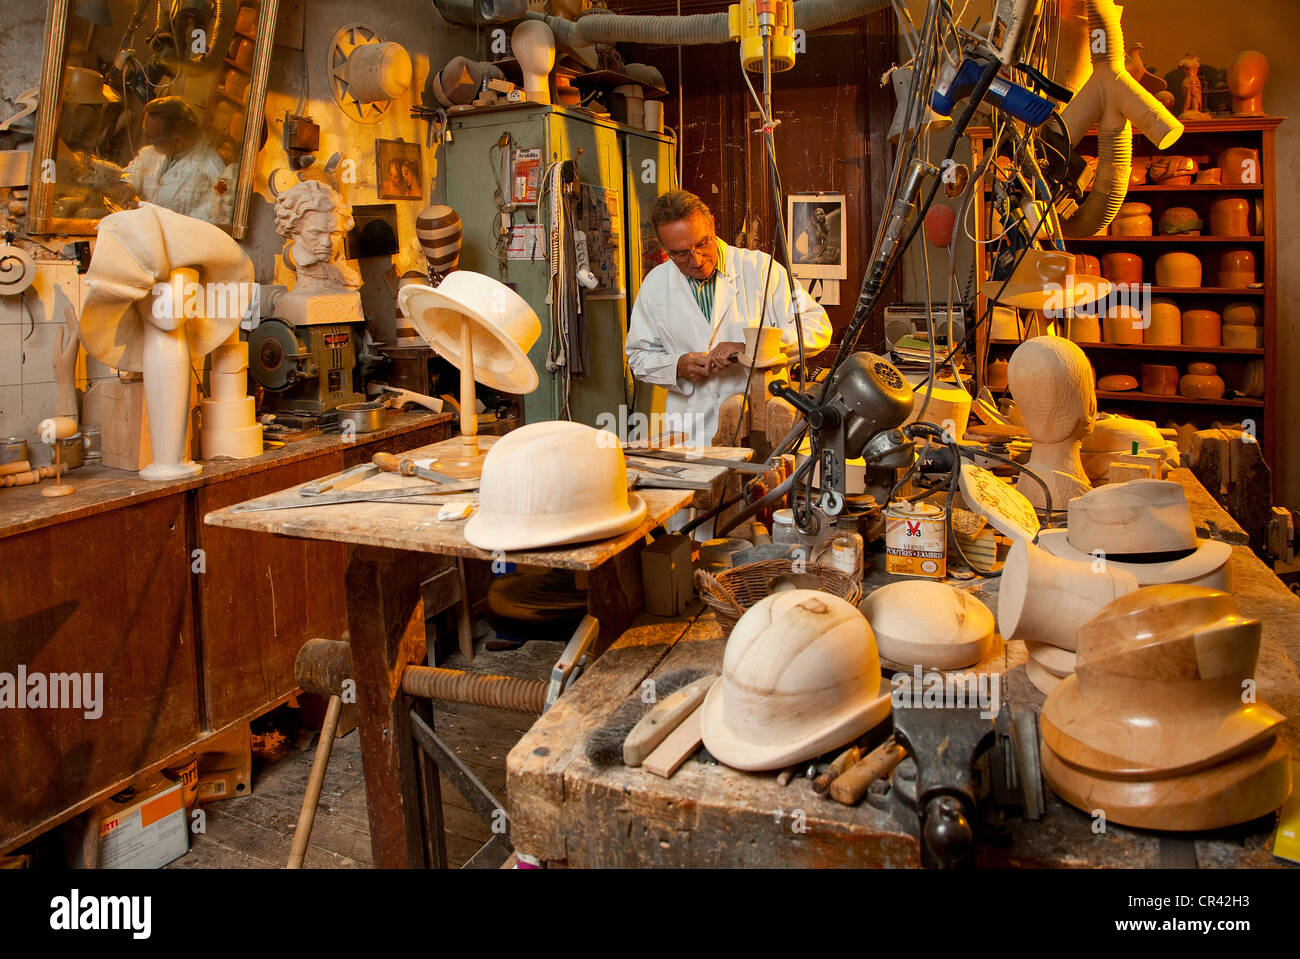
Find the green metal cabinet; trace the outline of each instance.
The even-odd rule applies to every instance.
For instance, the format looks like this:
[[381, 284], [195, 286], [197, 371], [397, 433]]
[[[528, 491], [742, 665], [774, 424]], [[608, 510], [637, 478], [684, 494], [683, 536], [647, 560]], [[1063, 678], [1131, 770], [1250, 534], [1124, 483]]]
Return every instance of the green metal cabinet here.
[[[531, 105], [481, 110], [454, 117], [450, 123], [451, 142], [445, 145], [441, 185], [446, 201], [459, 212], [464, 226], [460, 268], [481, 272], [512, 285], [542, 319], [542, 335], [528, 354], [541, 380], [538, 389], [523, 400], [526, 423], [558, 418], [561, 384], [545, 367], [551, 337], [551, 311], [546, 301], [549, 272], [547, 261], [506, 259], [503, 274], [497, 256], [498, 196], [502, 176], [500, 151], [493, 148], [509, 133], [512, 150], [541, 148], [543, 172], [553, 161], [574, 159], [580, 182], [619, 191], [621, 222], [620, 285], [626, 293], [617, 299], [587, 299], [585, 314], [590, 365], [588, 376], [571, 380], [570, 409], [573, 420], [595, 426], [601, 413], [618, 417], [620, 407], [631, 401], [633, 382], [627, 370], [624, 349], [630, 306], [646, 269], [656, 261], [657, 245], [648, 221], [655, 198], [676, 186], [673, 143], [667, 136], [637, 130], [561, 107]], [[513, 224], [542, 224], [543, 242], [547, 231], [538, 206], [517, 206], [512, 213]], [[639, 389], [634, 407], [648, 412], [651, 402], [649, 390]]]

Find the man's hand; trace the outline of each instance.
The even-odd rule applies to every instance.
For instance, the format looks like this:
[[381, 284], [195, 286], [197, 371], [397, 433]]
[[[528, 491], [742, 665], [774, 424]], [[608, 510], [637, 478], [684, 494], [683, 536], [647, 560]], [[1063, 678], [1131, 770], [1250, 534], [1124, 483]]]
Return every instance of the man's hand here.
[[135, 205], [136, 193], [135, 189], [131, 183], [124, 181], [118, 183], [109, 191], [108, 196], [112, 201], [120, 206], [126, 207]]
[[721, 370], [739, 361], [739, 357], [744, 351], [744, 344], [740, 342], [725, 342], [716, 345], [709, 355], [709, 373]]
[[704, 353], [685, 353], [680, 356], [677, 363], [677, 375], [679, 379], [685, 379], [693, 383], [699, 383], [704, 381], [708, 378], [710, 371], [710, 354]]

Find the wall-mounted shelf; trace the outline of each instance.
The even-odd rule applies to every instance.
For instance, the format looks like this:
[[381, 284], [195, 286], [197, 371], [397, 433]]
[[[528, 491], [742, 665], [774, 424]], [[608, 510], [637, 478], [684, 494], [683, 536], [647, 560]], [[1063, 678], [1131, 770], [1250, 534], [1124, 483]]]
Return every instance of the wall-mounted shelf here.
[[1255, 408], [1263, 408], [1265, 404], [1262, 400], [1246, 398], [1236, 399], [1199, 399], [1176, 395], [1171, 396], [1150, 394], [1139, 391], [1104, 391], [1098, 390], [1096, 395], [1100, 399], [1147, 403], [1168, 403], [1189, 405]]

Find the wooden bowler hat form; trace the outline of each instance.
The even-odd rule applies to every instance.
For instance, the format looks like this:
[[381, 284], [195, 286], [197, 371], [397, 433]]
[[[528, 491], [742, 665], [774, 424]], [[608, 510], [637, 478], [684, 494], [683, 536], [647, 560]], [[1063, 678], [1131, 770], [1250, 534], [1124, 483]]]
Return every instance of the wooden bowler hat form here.
[[956, 669], [973, 665], [981, 661], [990, 648], [995, 627], [993, 614], [981, 601], [964, 591], [944, 583], [927, 580], [903, 580], [876, 589], [858, 605], [871, 625], [881, 657], [888, 662], [910, 670], [914, 665], [926, 669]]
[[1183, 553], [1196, 549], [1198, 542], [1194, 525], [1183, 488], [1177, 482], [1152, 479], [1141, 479], [1099, 487], [1071, 500], [1068, 505], [1067, 541], [1083, 553], [1091, 554], [1098, 549], [1109, 555], [1160, 553]]
[[536, 390], [539, 376], [526, 354], [541, 335], [541, 323], [536, 313], [515, 291], [490, 277], [469, 271], [458, 270], [448, 275], [436, 289], [422, 284], [413, 284], [400, 288], [398, 296], [399, 308], [430, 346], [454, 365], [461, 366], [461, 319], [471, 320], [472, 356], [476, 379], [490, 387], [513, 394], [525, 394]]
[[1276, 737], [1286, 718], [1263, 703], [1245, 701], [1242, 692], [1255, 673], [1261, 630], [1259, 621], [1242, 615], [1229, 594], [1204, 587], [1166, 585], [1142, 588], [1109, 604], [1078, 629], [1076, 674], [1063, 680], [1049, 695], [1042, 714], [1043, 764], [1047, 781], [1063, 799], [1087, 811], [1102, 807], [1113, 821], [1147, 828], [1185, 830], [1211, 829], [1249, 820], [1275, 809], [1290, 792], [1290, 756]]
[[733, 768], [751, 771], [779, 769], [814, 757], [856, 739], [888, 717], [891, 707], [890, 688], [883, 689], [878, 651], [872, 629], [861, 612], [847, 601], [820, 591], [799, 589], [774, 593], [751, 607], [737, 622], [727, 641], [721, 678], [711, 687], [702, 706], [701, 726], [704, 745], [715, 758]]
[[628, 492], [625, 457], [614, 434], [565, 420], [532, 423], [506, 434], [491, 447], [483, 461], [478, 510], [465, 526], [465, 539], [478, 549], [512, 551], [608, 539], [638, 526], [648, 510], [642, 497]]
[[[1002, 305], [1026, 309], [1069, 309], [1102, 299], [1110, 292], [1111, 284], [1100, 276], [1074, 273], [1075, 263], [1073, 255], [1061, 252], [1028, 249], [996, 301]], [[992, 281], [986, 286], [995, 293], [1001, 285], [1001, 281]]]

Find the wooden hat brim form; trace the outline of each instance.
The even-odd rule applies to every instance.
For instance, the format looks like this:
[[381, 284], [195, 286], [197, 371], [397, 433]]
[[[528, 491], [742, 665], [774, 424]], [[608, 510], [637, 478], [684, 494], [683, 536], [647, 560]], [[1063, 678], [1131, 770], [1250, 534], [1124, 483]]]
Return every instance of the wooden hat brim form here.
[[541, 336], [541, 323], [536, 313], [515, 291], [489, 277], [470, 271], [458, 270], [448, 275], [436, 289], [423, 284], [410, 284], [399, 289], [398, 307], [430, 346], [454, 365], [460, 366], [461, 354], [460, 325], [463, 317], [472, 322], [472, 346], [475, 379], [492, 388], [517, 395], [531, 393], [539, 384], [538, 374], [526, 354]]
[[[198, 271], [200, 284], [251, 284], [254, 279], [253, 263], [232, 236], [213, 224], [147, 203], [141, 203], [138, 208], [111, 214], [100, 220], [96, 245], [86, 277], [87, 290], [80, 317], [80, 338], [87, 351], [106, 366], [122, 371], [143, 372], [144, 327], [153, 322], [154, 285], [167, 282], [172, 271], [185, 267]], [[237, 310], [227, 310], [234, 315], [209, 317], [203, 309], [199, 315], [185, 319], [185, 333], [192, 358], [203, 357], [229, 338], [241, 321]]]
[[[1229, 591], [1232, 583], [1229, 561], [1232, 553], [1232, 545], [1215, 540], [1198, 539], [1195, 552], [1174, 560], [1147, 563], [1125, 562], [1107, 556], [1105, 566], [1132, 574], [1140, 586], [1171, 584], [1199, 585]], [[1041, 548], [1056, 557], [1067, 560], [1092, 563], [1093, 556], [1076, 548], [1069, 542], [1067, 529], [1043, 530], [1039, 538]]]
[[1041, 749], [1042, 771], [1048, 784], [1057, 796], [1086, 813], [1102, 810], [1109, 821], [1140, 828], [1171, 831], [1197, 831], [1223, 828], [1260, 817], [1278, 808], [1292, 791], [1292, 763], [1289, 751], [1277, 737], [1270, 742], [1232, 760], [1194, 773], [1153, 780], [1112, 778], [1068, 764], [1044, 742]]
[[871, 625], [882, 659], [907, 669], [918, 666], [924, 669], [957, 669], [980, 663], [991, 647], [995, 626], [994, 615], [978, 598], [945, 583], [911, 579], [889, 584], [872, 592], [859, 606]]

